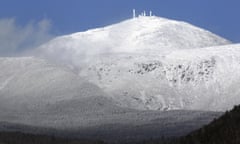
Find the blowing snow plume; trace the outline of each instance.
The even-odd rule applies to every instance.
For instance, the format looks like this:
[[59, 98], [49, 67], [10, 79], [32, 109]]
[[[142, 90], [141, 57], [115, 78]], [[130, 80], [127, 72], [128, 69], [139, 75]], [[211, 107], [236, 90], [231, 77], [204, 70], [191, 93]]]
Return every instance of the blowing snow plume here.
[[46, 19], [41, 20], [37, 22], [30, 22], [24, 26], [18, 25], [15, 19], [13, 18], [8, 18], [4, 19], [0, 19], [0, 56], [12, 56], [20, 54], [28, 50], [36, 47], [51, 39], [53, 36], [50, 32], [51, 24], [50, 20]]
[[180, 49], [186, 49], [201, 48], [209, 46], [221, 45], [230, 43], [230, 42], [210, 32], [194, 26], [188, 23], [171, 20], [169, 19], [152, 16], [140, 16], [140, 17], [124, 21], [120, 23], [100, 28], [89, 30], [85, 32], [81, 32], [63, 36], [57, 38], [41, 46], [38, 50], [37, 54], [41, 53], [45, 57], [51, 58], [61, 62], [79, 66], [79, 63], [87, 59], [91, 56], [95, 56], [100, 54], [117, 53], [158, 53], [160, 54], [169, 51]]

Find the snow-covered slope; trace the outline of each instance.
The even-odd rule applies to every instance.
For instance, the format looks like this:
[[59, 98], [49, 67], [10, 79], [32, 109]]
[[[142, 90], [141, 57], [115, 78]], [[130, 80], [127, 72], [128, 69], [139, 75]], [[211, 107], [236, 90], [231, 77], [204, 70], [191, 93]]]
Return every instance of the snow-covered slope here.
[[83, 80], [78, 76], [71, 71], [69, 69], [51, 64], [44, 60], [31, 57], [23, 57], [21, 58], [0, 58], [0, 65], [1, 69], [0, 74], [0, 111], [7, 109], [19, 110], [22, 111], [30, 109], [37, 109], [47, 106], [45, 105], [53, 104], [60, 101], [68, 100], [81, 99], [85, 97], [89, 97], [105, 95], [98, 87]]
[[136, 53], [163, 53], [166, 51], [170, 51], [178, 49], [188, 49], [205, 47], [210, 46], [221, 45], [230, 43], [229, 41], [218, 36], [210, 32], [194, 26], [190, 24], [183, 22], [171, 20], [164, 18], [157, 17], [153, 16], [149, 17], [142, 16], [134, 19], [130, 19], [117, 24], [112, 25], [83, 32], [76, 33], [69, 35], [58, 37], [40, 47], [38, 52], [44, 55], [45, 57], [57, 59], [57, 61], [66, 62], [71, 63], [75, 65], [79, 65], [79, 61], [83, 61], [91, 55], [110, 53], [127, 53], [131, 52]]
[[167, 110], [176, 109], [225, 110], [230, 108], [234, 105], [240, 103], [239, 91], [240, 81], [240, 45], [228, 45], [226, 46], [214, 47], [185, 50], [178, 50], [162, 55], [150, 54], [152, 55], [134, 54], [120, 54], [104, 55], [100, 56], [88, 63], [88, 66], [83, 67], [80, 71], [80, 75], [91, 82], [96, 84], [116, 100], [119, 105], [126, 107], [141, 109]]
[[[200, 127], [220, 115], [220, 113], [193, 111], [170, 111], [166, 112], [156, 111], [142, 111], [119, 107], [103, 92], [95, 85], [87, 82], [67, 68], [49, 63], [48, 61], [31, 57], [23, 57], [21, 58], [0, 58], [0, 65], [1, 69], [0, 74], [0, 130], [9, 131], [18, 131], [47, 134], [61, 134], [65, 136], [87, 137], [94, 138], [103, 138], [107, 140], [111, 139], [114, 140], [117, 138], [130, 140], [131, 139], [157, 137], [160, 135], [181, 135]], [[184, 130], [178, 131], [179, 127], [184, 127]]]

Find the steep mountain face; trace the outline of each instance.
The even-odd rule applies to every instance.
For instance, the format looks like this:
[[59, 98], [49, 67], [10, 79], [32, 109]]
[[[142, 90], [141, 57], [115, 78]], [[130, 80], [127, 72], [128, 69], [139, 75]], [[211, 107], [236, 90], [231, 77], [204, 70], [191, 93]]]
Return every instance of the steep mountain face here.
[[141, 55], [135, 54], [109, 55], [94, 59], [81, 69], [80, 74], [91, 82], [96, 84], [106, 92], [110, 94], [117, 103], [122, 106], [140, 109], [165, 110], [180, 109], [216, 110], [219, 111], [228, 109], [232, 107], [232, 105], [240, 103], [238, 86], [239, 88], [240, 73], [238, 72], [240, 69], [240, 45], [226, 45], [228, 46], [215, 47], [187, 50], [179, 50], [163, 55]]
[[157, 17], [140, 17], [106, 27], [59, 37], [41, 46], [37, 51], [39, 55], [49, 58], [57, 62], [66, 64], [82, 77], [91, 82], [97, 85], [120, 106], [136, 109], [144, 110], [148, 109], [153, 110], [168, 110], [179, 109], [202, 110], [225, 110], [236, 104], [240, 101], [236, 100], [238, 92], [237, 88], [239, 76], [237, 72], [239, 68], [239, 45], [230, 45], [223, 47], [208, 47], [229, 44], [230, 42], [205, 30], [196, 27], [184, 22], [180, 22]]

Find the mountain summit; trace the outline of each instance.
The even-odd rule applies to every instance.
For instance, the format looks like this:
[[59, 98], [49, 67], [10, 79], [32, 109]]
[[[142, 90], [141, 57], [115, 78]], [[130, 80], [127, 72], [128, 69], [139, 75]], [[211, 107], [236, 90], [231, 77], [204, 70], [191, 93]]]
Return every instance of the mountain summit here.
[[168, 51], [180, 49], [186, 49], [199, 48], [220, 45], [229, 44], [229, 41], [218, 36], [210, 32], [197, 27], [187, 23], [154, 16], [142, 16], [135, 18], [131, 19], [115, 24], [101, 28], [94, 29], [86, 31], [58, 37], [40, 47], [40, 50], [46, 55], [52, 56], [52, 55], [72, 61], [78, 60], [79, 58], [88, 55], [112, 53], [127, 53], [131, 52], [136, 53], [163, 53], [164, 51]]

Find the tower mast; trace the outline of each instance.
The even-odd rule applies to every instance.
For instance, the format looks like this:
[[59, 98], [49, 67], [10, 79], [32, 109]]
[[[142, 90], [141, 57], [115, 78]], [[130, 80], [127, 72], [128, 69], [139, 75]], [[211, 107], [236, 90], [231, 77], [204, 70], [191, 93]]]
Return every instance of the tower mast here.
[[133, 18], [136, 18], [136, 12], [134, 8], [133, 11]]

